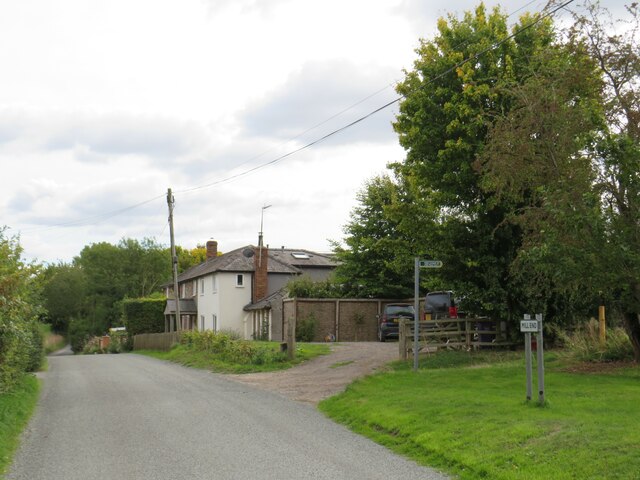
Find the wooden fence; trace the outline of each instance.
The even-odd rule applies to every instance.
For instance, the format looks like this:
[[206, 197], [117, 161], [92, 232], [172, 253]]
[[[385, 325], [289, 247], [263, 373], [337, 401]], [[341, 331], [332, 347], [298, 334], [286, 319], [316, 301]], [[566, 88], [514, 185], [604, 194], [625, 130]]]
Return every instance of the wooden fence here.
[[149, 349], [167, 351], [171, 349], [171, 347], [180, 341], [180, 332], [166, 332], [168, 333], [140, 334], [134, 336], [133, 345], [133, 350]]
[[[443, 349], [463, 349], [467, 351], [484, 347], [497, 347], [514, 345], [506, 340], [506, 332], [501, 322], [489, 319], [476, 318], [430, 320], [419, 322], [418, 335], [419, 344], [418, 349], [427, 353]], [[410, 320], [401, 320], [399, 327], [399, 349], [400, 359], [407, 360], [414, 347], [414, 322]]]

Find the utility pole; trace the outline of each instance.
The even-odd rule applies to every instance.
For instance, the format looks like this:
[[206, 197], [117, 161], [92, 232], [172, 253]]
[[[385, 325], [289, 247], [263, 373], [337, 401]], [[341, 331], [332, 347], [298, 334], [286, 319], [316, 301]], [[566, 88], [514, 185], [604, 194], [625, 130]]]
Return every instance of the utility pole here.
[[171, 188], [168, 188], [167, 197], [167, 201], [169, 212], [170, 239], [171, 249], [173, 280], [173, 284], [175, 304], [176, 326], [176, 331], [181, 331], [181, 317], [179, 301], [178, 276], [178, 261], [176, 253], [174, 234], [173, 215], [173, 211], [175, 200], [172, 194]]

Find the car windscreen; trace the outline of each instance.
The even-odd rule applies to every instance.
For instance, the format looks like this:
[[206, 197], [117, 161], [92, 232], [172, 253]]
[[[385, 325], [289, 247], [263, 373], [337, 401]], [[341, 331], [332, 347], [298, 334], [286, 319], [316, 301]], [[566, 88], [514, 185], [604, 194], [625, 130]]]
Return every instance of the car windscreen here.
[[413, 306], [407, 305], [390, 305], [385, 308], [385, 312], [387, 315], [402, 316], [414, 316], [414, 310]]
[[450, 306], [450, 294], [444, 293], [440, 294], [428, 295], [426, 297], [426, 302], [425, 309], [440, 312], [446, 312]]

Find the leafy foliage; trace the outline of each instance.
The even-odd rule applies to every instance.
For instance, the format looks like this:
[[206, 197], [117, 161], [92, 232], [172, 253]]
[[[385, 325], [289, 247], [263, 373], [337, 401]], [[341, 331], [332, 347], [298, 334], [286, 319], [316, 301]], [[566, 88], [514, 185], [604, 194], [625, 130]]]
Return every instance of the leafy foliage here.
[[88, 309], [87, 294], [87, 279], [83, 270], [72, 264], [61, 263], [47, 266], [42, 275], [43, 289], [43, 304], [47, 312], [46, 317], [55, 332], [66, 332], [68, 328], [71, 318], [86, 315]]
[[344, 227], [346, 248], [334, 243], [334, 251], [339, 262], [336, 272], [336, 282], [342, 286], [340, 296], [365, 297], [400, 298], [411, 295], [413, 288], [413, 264], [412, 255], [415, 251], [414, 244], [400, 227], [401, 218], [393, 214], [401, 203], [410, 204], [403, 197], [401, 186], [388, 176], [380, 176], [372, 178], [357, 195], [359, 205], [352, 211], [350, 222]]
[[621, 328], [611, 328], [607, 330], [606, 341], [602, 345], [599, 338], [599, 325], [597, 320], [593, 319], [581, 325], [572, 333], [567, 333], [558, 329], [558, 336], [564, 347], [563, 354], [568, 358], [575, 361], [597, 362], [628, 361], [633, 359], [633, 348], [627, 333]]
[[296, 327], [295, 337], [296, 335], [296, 341], [303, 342], [311, 342], [314, 340], [318, 324], [318, 322], [314, 314], [312, 313], [307, 316], [297, 319], [295, 327]]
[[68, 330], [68, 337], [71, 348], [74, 353], [82, 352], [85, 346], [90, 339], [96, 335], [102, 333], [102, 329], [89, 319], [84, 317], [76, 317], [70, 319]]
[[127, 333], [131, 336], [144, 333], [157, 333], [164, 332], [165, 326], [164, 311], [166, 304], [166, 299], [162, 298], [139, 298], [135, 299], [127, 299], [123, 301], [123, 317]]
[[277, 352], [268, 346], [263, 344], [242, 340], [236, 340], [224, 333], [209, 331], [190, 331], [182, 333], [180, 340], [181, 344], [193, 350], [207, 352], [219, 356], [221, 360], [232, 363], [261, 365], [269, 363], [285, 362], [287, 358], [283, 352]]
[[39, 301], [39, 285], [37, 281], [39, 266], [27, 263], [21, 258], [22, 249], [16, 238], [7, 238], [4, 234], [4, 229], [0, 229], [0, 394], [10, 390], [22, 377], [25, 372], [37, 370], [41, 365], [43, 354], [43, 341], [38, 322], [38, 317], [41, 312]]

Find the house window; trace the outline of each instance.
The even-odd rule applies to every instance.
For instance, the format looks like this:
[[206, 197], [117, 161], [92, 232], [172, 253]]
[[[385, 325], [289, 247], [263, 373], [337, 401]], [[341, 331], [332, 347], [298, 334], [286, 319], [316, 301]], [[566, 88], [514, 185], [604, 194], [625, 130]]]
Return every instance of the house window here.
[[192, 283], [192, 296], [196, 296], [197, 292], [197, 280], [194, 280]]
[[244, 275], [242, 274], [237, 274], [236, 279], [236, 287], [244, 287]]
[[214, 332], [216, 332], [218, 327], [217, 324], [217, 316], [216, 314], [212, 314], [212, 328]]
[[213, 293], [217, 293], [217, 284], [216, 277], [214, 274], [212, 277], [212, 283]]
[[204, 331], [205, 327], [205, 316], [203, 315], [202, 314], [200, 319], [201, 321], [200, 331]]
[[200, 278], [200, 295], [204, 295], [204, 288], [205, 282], [203, 277], [201, 280]]
[[180, 287], [179, 297], [181, 298], [185, 298], [186, 288], [186, 284], [183, 283]]

